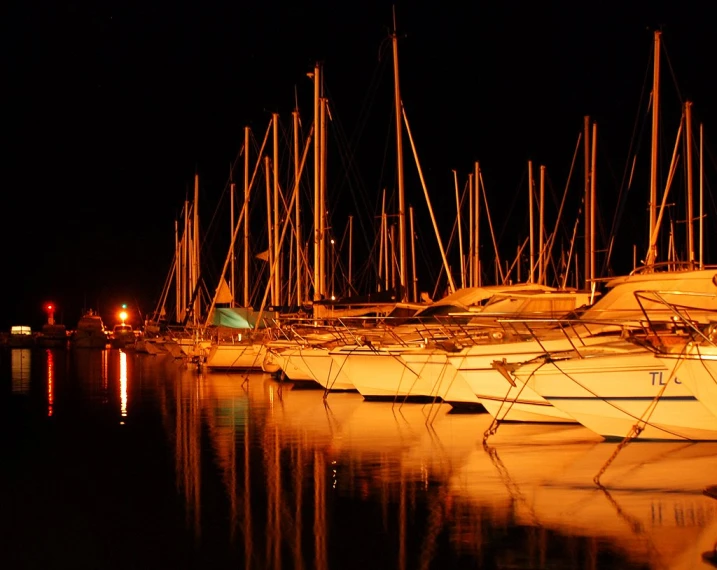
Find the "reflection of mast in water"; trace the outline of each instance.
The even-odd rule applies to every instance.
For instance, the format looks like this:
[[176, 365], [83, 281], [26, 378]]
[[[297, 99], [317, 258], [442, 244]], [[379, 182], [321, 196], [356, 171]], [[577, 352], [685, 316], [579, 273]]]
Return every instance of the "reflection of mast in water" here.
[[325, 458], [323, 454], [320, 450], [315, 450], [314, 453], [314, 524], [315, 546], [315, 567], [318, 570], [328, 569], [327, 550], [326, 523], [326, 483], [325, 479], [326, 467]]
[[47, 361], [47, 385], [48, 407], [48, 417], [53, 416], [54, 392], [54, 366], [54, 355], [51, 349], [46, 349]]
[[[201, 494], [200, 484], [201, 468], [200, 464], [201, 456], [201, 415], [199, 407], [199, 384], [193, 376], [183, 375], [177, 380], [176, 397], [176, 467], [177, 487], [184, 493], [187, 512], [187, 526], [193, 526], [197, 538], [201, 533], [200, 521], [201, 517]], [[190, 521], [191, 516], [195, 517]]]
[[13, 348], [11, 351], [11, 367], [12, 393], [25, 394], [29, 392], [29, 388], [31, 365], [31, 349], [27, 348]]
[[407, 507], [406, 502], [406, 488], [405, 473], [402, 464], [401, 468], [400, 487], [399, 514], [399, 558], [397, 567], [402, 570], [406, 568], [406, 530], [407, 526], [406, 519], [406, 511]]
[[128, 409], [127, 405], [128, 401], [128, 395], [127, 385], [128, 381], [127, 372], [127, 355], [124, 351], [120, 351], [119, 357], [120, 369], [120, 375], [119, 379], [120, 387], [120, 397], [121, 417], [120, 424], [124, 426], [124, 418], [126, 418], [128, 414]]
[[250, 568], [250, 562], [253, 555], [253, 551], [252, 547], [253, 543], [253, 531], [251, 505], [251, 480], [250, 459], [251, 445], [250, 430], [251, 420], [248, 416], [244, 428], [244, 438], [243, 442], [244, 448], [244, 474], [243, 489], [244, 493], [243, 497], [244, 515], [244, 540], [245, 568]]
[[108, 403], [108, 382], [109, 376], [108, 372], [109, 364], [109, 350], [105, 349], [101, 351], [101, 384], [103, 397], [103, 403]]
[[[294, 565], [297, 570], [303, 570], [304, 566], [303, 562], [301, 537], [303, 532], [303, 519], [302, 515], [303, 501], [302, 486], [304, 479], [304, 447], [300, 444], [291, 450], [292, 463], [292, 467], [291, 471], [294, 476], [294, 494], [295, 498], [294, 521]], [[315, 507], [316, 516], [318, 517], [318, 511]], [[320, 568], [318, 563], [314, 566]], [[318, 481], [315, 475], [314, 481]], [[315, 533], [317, 537], [319, 533]]]
[[273, 568], [281, 568], [281, 539], [282, 535], [281, 528], [281, 501], [282, 497], [281, 490], [281, 464], [279, 436], [276, 426], [265, 430], [263, 447], [267, 478], [267, 507], [266, 558], [267, 566]]

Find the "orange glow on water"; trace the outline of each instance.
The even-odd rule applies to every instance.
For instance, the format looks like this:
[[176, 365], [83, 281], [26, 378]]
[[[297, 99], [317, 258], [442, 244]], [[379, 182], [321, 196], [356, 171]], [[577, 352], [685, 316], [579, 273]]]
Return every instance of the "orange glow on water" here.
[[[120, 351], [120, 393], [121, 411], [121, 415], [123, 418], [127, 417], [127, 404], [128, 400], [127, 393], [127, 355], [124, 351]], [[124, 420], [119, 423], [124, 424]]]
[[48, 404], [48, 417], [51, 417], [53, 415], [54, 393], [54, 356], [51, 350], [47, 349], [47, 382]]
[[12, 392], [20, 394], [27, 394], [29, 389], [31, 366], [31, 349], [25, 348], [13, 348], [11, 354], [11, 370]]

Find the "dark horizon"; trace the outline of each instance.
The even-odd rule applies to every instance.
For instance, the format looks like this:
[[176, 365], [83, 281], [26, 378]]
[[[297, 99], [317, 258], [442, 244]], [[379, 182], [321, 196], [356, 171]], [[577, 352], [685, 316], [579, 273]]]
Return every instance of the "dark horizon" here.
[[[0, 315], [0, 330], [25, 323], [37, 328], [46, 320], [42, 305], [51, 300], [58, 307], [56, 318], [73, 328], [83, 307], [99, 309], [107, 325], [122, 302], [145, 314], [154, 309], [172, 261], [174, 224], [196, 173], [200, 174], [202, 226], [207, 232], [208, 286], [212, 290], [226, 252], [228, 230], [212, 222], [243, 140], [244, 125], [260, 140], [274, 111], [288, 130], [297, 100], [305, 132], [312, 119], [310, 71], [316, 61], [322, 61], [335, 132], [356, 143], [351, 155], [329, 154], [334, 223], [342, 232], [348, 215], [372, 217], [382, 189], [393, 190], [390, 32], [393, 2], [353, 3], [304, 2], [287, 6], [269, 2], [259, 6], [14, 5], [5, 35], [8, 76], [6, 183], [2, 222], [10, 241], [5, 250], [7, 303]], [[548, 5], [490, 6], [450, 4], [439, 8], [396, 3], [401, 93], [444, 243], [448, 242], [455, 213], [453, 169], [463, 184], [475, 160], [480, 162], [503, 257], [511, 257], [527, 231], [524, 201], [527, 161], [546, 166], [552, 201], [561, 198], [585, 115], [598, 124], [598, 189], [602, 248], [610, 234], [632, 142], [641, 141], [641, 162], [649, 156], [649, 128], [633, 135], [635, 124], [645, 124], [645, 99], [650, 90], [653, 31], [664, 30], [661, 190], [665, 183], [680, 114], [679, 101], [692, 100], [695, 123], [705, 127], [705, 208], [715, 209], [709, 188], [715, 172], [711, 140], [716, 86], [707, 75], [716, 54], [709, 19], [704, 9], [658, 3], [604, 5], [589, 12], [573, 3], [559, 2]], [[617, 234], [615, 271], [630, 270], [633, 243], [643, 248], [646, 237], [647, 184], [642, 164]], [[414, 205], [427, 245], [433, 233], [407, 138], [404, 134], [405, 168], [411, 178], [407, 204]], [[427, 246], [420, 290], [431, 291], [440, 265], [435, 244]], [[580, 197], [574, 197], [563, 223], [571, 232]], [[482, 263], [492, 264], [492, 246], [482, 234]], [[582, 167], [579, 158], [570, 188], [581, 185]], [[676, 233], [683, 232], [684, 222], [675, 214]]]

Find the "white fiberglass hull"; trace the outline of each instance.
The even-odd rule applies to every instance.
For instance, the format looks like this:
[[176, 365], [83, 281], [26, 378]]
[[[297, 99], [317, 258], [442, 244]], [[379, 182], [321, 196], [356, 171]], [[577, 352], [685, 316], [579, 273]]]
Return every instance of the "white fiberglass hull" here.
[[328, 349], [321, 347], [306, 346], [285, 350], [286, 357], [291, 366], [302, 371], [325, 389], [332, 391], [356, 391], [355, 387], [351, 381], [336, 364], [331, 357]]
[[717, 417], [717, 346], [706, 344], [699, 344], [691, 343], [678, 353], [659, 354], [658, 357], [663, 360], [666, 366], [675, 368], [675, 372], [684, 385], [709, 411]]
[[[625, 343], [621, 345], [598, 347], [584, 357], [525, 365], [514, 372], [517, 379], [540, 394], [551, 403], [599, 435], [611, 439], [622, 439], [629, 435], [644, 440], [666, 440], [717, 441], [717, 417], [701, 404], [665, 363], [650, 351]], [[632, 431], [637, 424], [642, 430]]]
[[220, 343], [211, 345], [207, 353], [205, 364], [208, 369], [221, 370], [262, 370], [262, 365], [267, 353], [266, 348], [264, 344], [247, 343]]
[[432, 386], [430, 393], [451, 405], [454, 409], [484, 411], [483, 406], [462, 375], [449, 361], [447, 351], [426, 349], [415, 351], [407, 351], [400, 354], [401, 359], [415, 375]]
[[414, 373], [400, 357], [403, 352], [419, 349], [399, 345], [378, 347], [358, 345], [348, 345], [331, 349], [330, 354], [334, 364], [349, 380], [366, 400], [384, 400], [397, 399], [420, 401], [431, 401], [435, 399], [432, 384]]
[[289, 381], [298, 382], [309, 382], [314, 383], [313, 379], [308, 373], [294, 365], [287, 354], [294, 348], [278, 348], [271, 346], [267, 346], [267, 354], [263, 362], [262, 368], [265, 372], [272, 373], [277, 373], [281, 371]]
[[526, 362], [552, 351], [569, 350], [573, 346], [565, 337], [538, 342], [534, 340], [502, 343], [474, 345], [448, 357], [453, 366], [459, 370], [478, 399], [492, 416], [502, 421], [522, 422], [575, 423], [576, 419], [554, 406], [529, 386], [512, 386], [507, 377], [496, 368], [496, 362], [508, 366]]

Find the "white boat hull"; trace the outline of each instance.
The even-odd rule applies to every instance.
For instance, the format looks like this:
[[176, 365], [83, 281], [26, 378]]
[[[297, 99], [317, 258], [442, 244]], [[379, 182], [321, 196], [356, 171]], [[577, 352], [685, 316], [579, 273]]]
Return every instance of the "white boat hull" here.
[[449, 362], [447, 351], [426, 349], [426, 350], [403, 352], [400, 356], [404, 363], [423, 381], [433, 386], [429, 394], [434, 395], [458, 410], [466, 410], [485, 411], [484, 407], [466, 381], [462, 374]]
[[[717, 417], [701, 404], [679, 379], [672, 376], [671, 370], [651, 352], [640, 348], [626, 346], [623, 350], [605, 349], [583, 358], [575, 358], [520, 367], [515, 373], [520, 383], [524, 383], [557, 407], [596, 433], [608, 439], [622, 439], [630, 435], [642, 440], [698, 440], [717, 441]], [[641, 426], [640, 430], [634, 431], [635, 426]]]
[[677, 354], [657, 355], [669, 367], [675, 367], [676, 373], [683, 384], [709, 411], [717, 417], [717, 346], [691, 343]]
[[466, 348], [458, 353], [449, 355], [448, 359], [454, 367], [460, 371], [470, 388], [481, 403], [493, 417], [502, 421], [552, 423], [575, 423], [575, 419], [568, 414], [554, 406], [529, 386], [512, 386], [509, 379], [495, 367], [497, 362], [507, 366], [528, 362], [552, 350], [569, 350], [573, 346], [565, 338], [539, 342], [533, 340], [491, 344], [480, 344]]
[[436, 399], [432, 384], [415, 374], [400, 357], [403, 352], [417, 349], [399, 345], [379, 347], [352, 345], [347, 345], [330, 350], [330, 354], [337, 369], [342, 371], [363, 397], [368, 400], [384, 400], [401, 399], [405, 401], [431, 401]]
[[266, 348], [264, 344], [248, 343], [222, 343], [218, 344], [214, 344], [208, 349], [205, 362], [205, 366], [211, 370], [262, 370], [262, 366], [266, 353]]
[[302, 371], [328, 391], [356, 391], [356, 387], [332, 358], [327, 348], [308, 346], [303, 346], [286, 350], [286, 357], [292, 366]]

